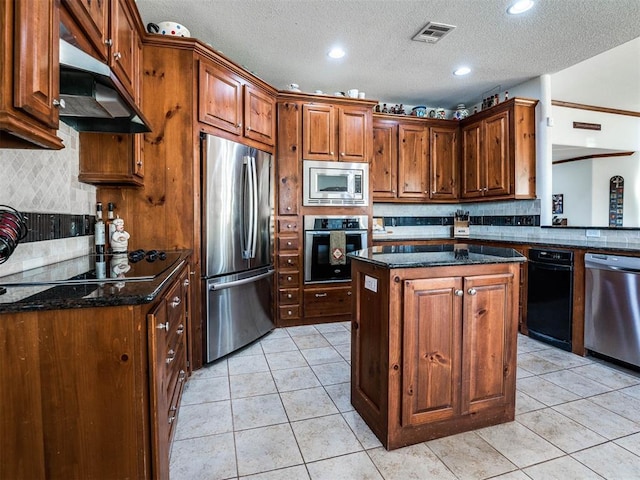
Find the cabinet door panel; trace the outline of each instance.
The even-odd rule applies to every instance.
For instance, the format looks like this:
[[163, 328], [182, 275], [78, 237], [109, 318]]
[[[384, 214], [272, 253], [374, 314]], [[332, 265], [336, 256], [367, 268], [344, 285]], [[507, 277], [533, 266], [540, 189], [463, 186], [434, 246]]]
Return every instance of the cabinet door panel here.
[[242, 85], [239, 81], [213, 66], [201, 61], [199, 68], [199, 99], [198, 112], [200, 121], [236, 135], [242, 135]]
[[510, 393], [506, 390], [508, 384], [505, 380], [508, 370], [509, 359], [506, 353], [506, 345], [510, 338], [511, 327], [509, 322], [514, 312], [512, 302], [513, 274], [496, 274], [466, 277], [464, 281], [464, 316], [463, 371], [468, 378], [462, 378], [463, 392], [463, 413], [478, 411], [496, 405], [506, 404]]
[[460, 348], [462, 335], [461, 306], [462, 302], [455, 292], [461, 288], [461, 278], [448, 278], [426, 279], [405, 281], [404, 301], [403, 364], [402, 407], [402, 425], [416, 425], [450, 418], [458, 414], [460, 407]]
[[372, 176], [373, 193], [374, 199], [381, 198], [395, 198], [397, 185], [397, 133], [398, 129], [396, 123], [376, 122], [373, 128], [373, 156], [371, 172]]
[[301, 132], [301, 117], [299, 103], [278, 103], [278, 143], [277, 147], [278, 159], [276, 163], [277, 175], [278, 215], [297, 215], [301, 198], [301, 180], [299, 171], [300, 165], [299, 161]]
[[274, 146], [275, 130], [275, 100], [267, 95], [249, 85], [245, 85], [244, 106], [245, 136], [252, 139], [268, 145]]
[[56, 0], [43, 0], [38, 2], [21, 1], [15, 2], [15, 35], [14, 88], [14, 106], [24, 111], [48, 127], [57, 128], [59, 124], [58, 109], [53, 105], [53, 101], [58, 99], [59, 93], [59, 10]]
[[316, 160], [334, 161], [338, 159], [335, 142], [336, 142], [336, 132], [335, 107], [331, 105], [317, 104], [307, 104], [303, 106], [303, 128], [304, 132], [303, 147], [303, 159]]
[[489, 118], [485, 122], [484, 130], [486, 162], [486, 188], [485, 195], [506, 195], [510, 194], [510, 173], [509, 150], [510, 141], [509, 136], [509, 112], [504, 112]]
[[461, 196], [464, 198], [471, 198], [482, 197], [484, 184], [482, 177], [483, 171], [481, 163], [482, 159], [481, 148], [481, 122], [462, 128], [462, 187]]
[[368, 138], [369, 111], [361, 108], [351, 108], [343, 107], [339, 109], [339, 149], [340, 153], [339, 160], [351, 162], [369, 162], [367, 148], [369, 143]]
[[398, 193], [398, 197], [413, 198], [428, 198], [428, 164], [427, 131], [424, 127], [409, 125], [399, 125], [399, 139], [398, 174], [399, 180]]
[[458, 157], [457, 134], [457, 128], [432, 127], [430, 130], [430, 167], [431, 171], [430, 178], [430, 199], [453, 200], [457, 199], [457, 183]]
[[102, 60], [106, 60], [108, 52], [107, 38], [108, 32], [109, 10], [109, 0], [63, 0], [66, 7], [77, 21], [100, 56]]
[[109, 62], [121, 82], [135, 100], [137, 93], [138, 69], [140, 60], [139, 56], [141, 49], [135, 21], [126, 0], [112, 0], [112, 6], [111, 27], [113, 44]]

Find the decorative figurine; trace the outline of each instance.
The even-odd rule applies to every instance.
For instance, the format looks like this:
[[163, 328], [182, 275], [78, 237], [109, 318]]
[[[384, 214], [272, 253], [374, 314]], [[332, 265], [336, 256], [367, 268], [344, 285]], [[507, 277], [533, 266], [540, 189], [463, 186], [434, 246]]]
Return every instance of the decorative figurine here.
[[385, 102], [383, 105], [382, 113], [389, 113], [389, 111], [387, 107], [387, 105]]
[[116, 228], [111, 238], [111, 248], [114, 253], [123, 253], [127, 252], [128, 244], [128, 239], [130, 238], [130, 234], [124, 230], [124, 220], [120, 218], [116, 218], [113, 222]]

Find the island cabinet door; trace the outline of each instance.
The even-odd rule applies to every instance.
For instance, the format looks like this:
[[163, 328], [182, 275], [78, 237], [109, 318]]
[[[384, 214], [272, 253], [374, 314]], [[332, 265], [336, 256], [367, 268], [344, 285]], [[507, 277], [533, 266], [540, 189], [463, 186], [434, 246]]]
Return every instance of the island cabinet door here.
[[505, 348], [512, 342], [515, 346], [515, 323], [510, 321], [518, 313], [513, 308], [512, 292], [514, 287], [512, 274], [494, 274], [465, 277], [464, 282], [463, 333], [462, 400], [462, 414], [473, 413], [489, 408], [507, 404], [515, 393], [512, 386], [514, 382], [508, 381], [508, 376], [515, 374], [514, 369], [515, 365], [511, 365], [511, 352]]
[[419, 425], [449, 419], [460, 414], [460, 401], [462, 318], [462, 279], [458, 276], [432, 279], [406, 280], [404, 286], [403, 378], [402, 385], [402, 426]]

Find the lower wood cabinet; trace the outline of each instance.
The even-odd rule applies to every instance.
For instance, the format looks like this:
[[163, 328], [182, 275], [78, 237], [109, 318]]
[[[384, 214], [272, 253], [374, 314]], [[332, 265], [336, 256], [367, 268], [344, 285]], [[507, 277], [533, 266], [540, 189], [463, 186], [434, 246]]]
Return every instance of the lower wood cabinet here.
[[188, 320], [188, 270], [186, 266], [153, 304], [25, 312], [0, 315], [0, 422], [0, 478], [16, 480], [89, 478], [100, 479], [168, 479], [170, 443], [178, 415], [181, 395], [187, 376], [185, 332]]
[[466, 265], [462, 267], [413, 268], [389, 270], [353, 261], [352, 272], [356, 301], [352, 331], [352, 375], [351, 396], [353, 405], [387, 449], [391, 449], [477, 428], [513, 420], [515, 411], [515, 389], [519, 264]]
[[305, 287], [304, 294], [304, 310], [305, 318], [323, 317], [317, 321], [337, 321], [342, 319], [335, 316], [350, 316], [352, 309], [352, 293], [350, 284], [345, 287], [340, 286], [336, 287], [317, 286], [309, 287]]

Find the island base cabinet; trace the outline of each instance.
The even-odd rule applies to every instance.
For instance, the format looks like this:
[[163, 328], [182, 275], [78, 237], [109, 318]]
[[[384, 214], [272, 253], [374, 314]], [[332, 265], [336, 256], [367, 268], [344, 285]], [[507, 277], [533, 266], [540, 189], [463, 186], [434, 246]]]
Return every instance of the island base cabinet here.
[[388, 450], [453, 434], [514, 420], [517, 326], [518, 264], [499, 264], [422, 268], [388, 269], [355, 260], [352, 264], [353, 291], [355, 296], [352, 335], [352, 404]]

